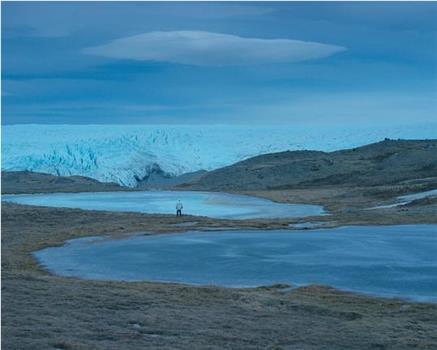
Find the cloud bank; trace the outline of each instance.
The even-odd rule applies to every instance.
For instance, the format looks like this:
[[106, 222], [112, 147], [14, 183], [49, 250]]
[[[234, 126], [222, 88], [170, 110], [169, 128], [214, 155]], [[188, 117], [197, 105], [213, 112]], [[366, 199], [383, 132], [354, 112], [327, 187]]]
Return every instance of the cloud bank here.
[[145, 61], [155, 61], [202, 66], [216, 66], [298, 62], [326, 57], [347, 49], [340, 46], [319, 43], [285, 39], [271, 39], [245, 38], [233, 35], [199, 31], [172, 31], [168, 32], [156, 31], [128, 37], [117, 39], [103, 45], [83, 49], [82, 53], [118, 59], [127, 59]]

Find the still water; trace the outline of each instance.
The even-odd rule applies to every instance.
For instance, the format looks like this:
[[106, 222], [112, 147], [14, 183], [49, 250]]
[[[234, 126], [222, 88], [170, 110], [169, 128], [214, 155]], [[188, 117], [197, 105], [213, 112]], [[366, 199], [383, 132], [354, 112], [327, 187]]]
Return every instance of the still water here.
[[437, 302], [437, 225], [403, 225], [399, 226], [360, 226], [304, 231], [270, 230], [250, 230], [191, 232], [180, 234], [143, 235], [122, 239], [94, 237], [69, 241], [63, 246], [44, 249], [34, 253], [42, 265], [54, 273], [65, 276], [72, 276], [90, 279], [136, 281], [142, 280], [172, 282], [202, 285], [217, 285], [229, 287], [250, 287], [283, 283], [295, 285], [322, 284], [342, 289], [376, 295]]
[[121, 192], [94, 192], [72, 193], [29, 194], [21, 195], [3, 195], [1, 199], [21, 204], [57, 207], [78, 208], [92, 210], [127, 211], [163, 214], [174, 214], [177, 200], [181, 200], [184, 208], [183, 213], [193, 215], [206, 216], [214, 218], [235, 219], [276, 218], [301, 217], [324, 214], [323, 207], [315, 205], [275, 203], [269, 200], [251, 196], [212, 192], [182, 191], [141, 191]]

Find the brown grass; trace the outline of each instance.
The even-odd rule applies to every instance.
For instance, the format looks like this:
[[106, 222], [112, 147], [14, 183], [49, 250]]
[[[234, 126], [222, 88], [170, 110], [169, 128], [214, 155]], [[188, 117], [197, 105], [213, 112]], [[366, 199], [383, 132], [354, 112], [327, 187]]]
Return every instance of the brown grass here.
[[[158, 232], [183, 230], [173, 225], [182, 221], [197, 221], [196, 227], [225, 227], [229, 226], [278, 228], [287, 225], [285, 221], [249, 221], [237, 222], [188, 217], [177, 219], [173, 216], [102, 212], [22, 206], [7, 203], [2, 205], [2, 341], [3, 349], [244, 349], [413, 349], [437, 349], [437, 305], [412, 303], [403, 301], [368, 297], [317, 286], [286, 290], [280, 287], [249, 289], [230, 289], [214, 287], [198, 287], [170, 284], [148, 283], [100, 282], [53, 276], [38, 267], [31, 256], [33, 250], [62, 243], [67, 239], [89, 235], [97, 235], [110, 232], [121, 235], [131, 232]], [[404, 213], [393, 210], [390, 219], [379, 220], [386, 222], [399, 219]], [[347, 213], [335, 219], [347, 221]], [[367, 216], [359, 220], [370, 220]]]

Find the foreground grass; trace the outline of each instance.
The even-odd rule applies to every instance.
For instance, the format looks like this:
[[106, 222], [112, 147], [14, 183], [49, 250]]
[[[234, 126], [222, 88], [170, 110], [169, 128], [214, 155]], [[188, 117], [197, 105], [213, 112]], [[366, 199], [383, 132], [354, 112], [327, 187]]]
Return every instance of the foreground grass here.
[[196, 227], [284, 227], [287, 223], [262, 221], [236, 222], [187, 217], [177, 220], [174, 216], [102, 212], [22, 206], [4, 203], [2, 209], [2, 349], [269, 349], [437, 349], [437, 305], [413, 303], [403, 301], [368, 297], [317, 286], [287, 290], [280, 286], [254, 289], [231, 289], [212, 287], [195, 287], [171, 284], [88, 281], [54, 276], [39, 268], [31, 256], [33, 250], [58, 244], [75, 237], [108, 233], [123, 235], [127, 232], [157, 232], [182, 230], [173, 224], [196, 220]]

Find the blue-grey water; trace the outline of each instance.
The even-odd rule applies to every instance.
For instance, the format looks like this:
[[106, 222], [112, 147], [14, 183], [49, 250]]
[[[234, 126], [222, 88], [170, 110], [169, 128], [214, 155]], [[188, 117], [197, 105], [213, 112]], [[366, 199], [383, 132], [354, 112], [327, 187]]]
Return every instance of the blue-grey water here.
[[237, 219], [270, 218], [302, 217], [324, 214], [323, 207], [315, 205], [275, 203], [269, 200], [251, 196], [212, 192], [182, 191], [134, 191], [130, 192], [99, 192], [32, 194], [16, 195], [3, 195], [1, 199], [21, 204], [57, 207], [76, 208], [94, 210], [128, 211], [148, 213], [167, 214], [174, 214], [177, 200], [181, 200], [184, 208], [182, 213], [193, 215], [206, 216], [214, 218]]
[[437, 302], [437, 225], [404, 225], [400, 226], [360, 226], [308, 231], [266, 230], [253, 231], [249, 230], [206, 232], [192, 232], [180, 234], [144, 235], [123, 239], [111, 239], [99, 237], [71, 240], [61, 247], [48, 248], [34, 253], [41, 264], [56, 274], [91, 279], [137, 281], [144, 280], [233, 287], [250, 287], [280, 283], [288, 283], [293, 285], [322, 284], [346, 290], [384, 296]]

